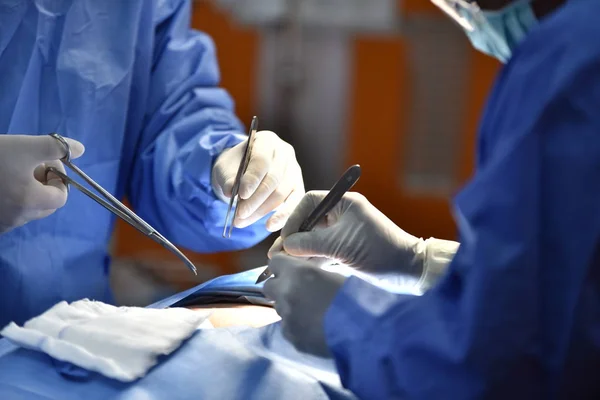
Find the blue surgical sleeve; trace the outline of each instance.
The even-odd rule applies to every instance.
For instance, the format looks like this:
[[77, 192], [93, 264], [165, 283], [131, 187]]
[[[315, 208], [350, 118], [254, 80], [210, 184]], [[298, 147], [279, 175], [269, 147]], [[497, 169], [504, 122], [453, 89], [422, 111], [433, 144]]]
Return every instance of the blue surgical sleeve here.
[[219, 74], [214, 45], [208, 36], [190, 29], [190, 1], [158, 1], [152, 22], [155, 26], [154, 55], [146, 99], [146, 106], [142, 137], [136, 145], [138, 153], [132, 167], [131, 179], [128, 183], [128, 197], [139, 214], [168, 238], [178, 244], [197, 252], [215, 252], [247, 248], [264, 239], [268, 234], [265, 225], [266, 218], [245, 229], [235, 229], [231, 239], [221, 238], [227, 205], [216, 198], [211, 188], [211, 171], [216, 157], [225, 149], [240, 143], [244, 138], [242, 125], [235, 116], [233, 102], [227, 92], [218, 86]]
[[[354, 277], [347, 281], [329, 309], [325, 319], [326, 336], [344, 386], [366, 399], [499, 399], [600, 398], [600, 384], [597, 377], [600, 359], [600, 112], [599, 52], [594, 56], [590, 49], [594, 45], [577, 46], [567, 41], [577, 37], [577, 28], [557, 41], [567, 45], [555, 52], [541, 53], [549, 36], [540, 32], [527, 49], [529, 56], [516, 55], [501, 77], [481, 127], [487, 148], [476, 176], [455, 199], [455, 214], [460, 233], [461, 245], [446, 274], [438, 285], [420, 297], [401, 296], [387, 292]], [[595, 21], [583, 29], [597, 30]]]

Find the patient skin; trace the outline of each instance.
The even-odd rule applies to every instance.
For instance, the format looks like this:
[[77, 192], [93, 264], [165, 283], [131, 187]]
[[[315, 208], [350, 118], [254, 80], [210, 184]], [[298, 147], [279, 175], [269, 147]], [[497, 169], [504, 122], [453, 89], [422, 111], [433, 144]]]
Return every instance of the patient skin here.
[[211, 305], [189, 307], [192, 309], [197, 309], [204, 312], [207, 310], [213, 311], [209, 319], [211, 323], [215, 328], [235, 326], [241, 326], [262, 327], [277, 322], [280, 318], [272, 307], [241, 304], [237, 305], [227, 304], [215, 304]]

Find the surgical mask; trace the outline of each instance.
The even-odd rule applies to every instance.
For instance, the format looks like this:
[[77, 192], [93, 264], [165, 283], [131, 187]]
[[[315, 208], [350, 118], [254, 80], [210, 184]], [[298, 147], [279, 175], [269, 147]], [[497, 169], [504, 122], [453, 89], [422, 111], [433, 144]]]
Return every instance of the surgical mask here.
[[531, 7], [530, 0], [521, 0], [496, 11], [483, 11], [475, 3], [462, 0], [431, 0], [440, 8], [463, 27], [473, 46], [480, 51], [505, 62], [511, 57], [513, 50], [517, 47], [527, 34], [538, 22], [536, 17]]

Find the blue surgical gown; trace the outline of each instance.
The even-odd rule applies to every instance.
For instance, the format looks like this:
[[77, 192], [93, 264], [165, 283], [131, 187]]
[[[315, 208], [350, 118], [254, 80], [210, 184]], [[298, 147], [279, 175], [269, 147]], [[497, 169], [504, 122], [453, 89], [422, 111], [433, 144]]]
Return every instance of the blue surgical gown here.
[[[248, 247], [267, 237], [264, 220], [247, 229], [235, 231], [231, 239], [222, 239], [221, 233], [227, 205], [216, 199], [210, 184], [210, 173], [215, 158], [222, 150], [243, 141], [243, 128], [233, 112], [233, 100], [218, 85], [219, 78], [214, 45], [206, 35], [189, 29], [190, 2], [186, 0], [34, 0], [1, 0], [0, 5], [0, 133], [43, 134], [57, 132], [80, 141], [86, 146], [86, 153], [75, 163], [106, 189], [118, 197], [127, 196], [136, 212], [170, 240], [186, 248], [200, 252], [215, 252]], [[13, 320], [20, 324], [61, 300], [73, 300], [86, 297], [110, 302], [108, 244], [115, 219], [113, 215], [76, 190], [72, 190], [66, 206], [48, 218], [33, 222], [0, 236], [0, 327]]]
[[325, 316], [325, 333], [344, 386], [367, 399], [600, 399], [600, 191], [600, 2], [593, 0], [572, 0], [540, 23], [521, 44], [497, 80], [480, 127], [477, 173], [454, 200], [455, 217], [460, 233], [461, 246], [440, 283], [419, 298], [390, 294], [353, 277], [346, 282]]

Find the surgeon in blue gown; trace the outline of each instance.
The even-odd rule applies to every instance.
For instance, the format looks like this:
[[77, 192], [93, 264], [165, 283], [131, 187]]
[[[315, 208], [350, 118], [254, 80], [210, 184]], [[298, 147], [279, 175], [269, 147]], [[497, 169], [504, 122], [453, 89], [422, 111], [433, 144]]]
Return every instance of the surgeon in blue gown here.
[[291, 146], [269, 131], [257, 132], [251, 160], [240, 189], [239, 217], [231, 239], [221, 238], [229, 194], [245, 147], [246, 129], [235, 116], [232, 99], [220, 86], [214, 45], [206, 35], [190, 29], [190, 0], [31, 0], [0, 0], [0, 227], [0, 229], [0, 327], [11, 321], [22, 323], [60, 301], [87, 298], [110, 302], [108, 242], [116, 217], [75, 189], [67, 198], [66, 186], [55, 176], [43, 173], [48, 165], [59, 167], [65, 149], [47, 134], [55, 131], [69, 138], [76, 164], [108, 191], [120, 198], [127, 196], [135, 211], [172, 242], [198, 252], [216, 252], [250, 247], [281, 227], [304, 193], [301, 171]]
[[[460, 244], [436, 239], [421, 240], [401, 230], [358, 194], [349, 193], [329, 215], [321, 227], [310, 233], [296, 233], [302, 220], [325, 194], [310, 191], [289, 219], [271, 253], [270, 267], [275, 276], [265, 283], [264, 293], [275, 300], [285, 336], [302, 350], [334, 358], [344, 386], [366, 399], [600, 399], [600, 126], [600, 2], [593, 0], [539, 1], [478, 1], [481, 13], [473, 3], [441, 0], [437, 2], [466, 29], [471, 25], [468, 35], [475, 47], [505, 62], [493, 89], [479, 129], [477, 167], [473, 177], [453, 201]], [[317, 267], [324, 257], [337, 260], [368, 273], [396, 273], [413, 277], [425, 292], [420, 296], [395, 295], [355, 277], [345, 278]]]

